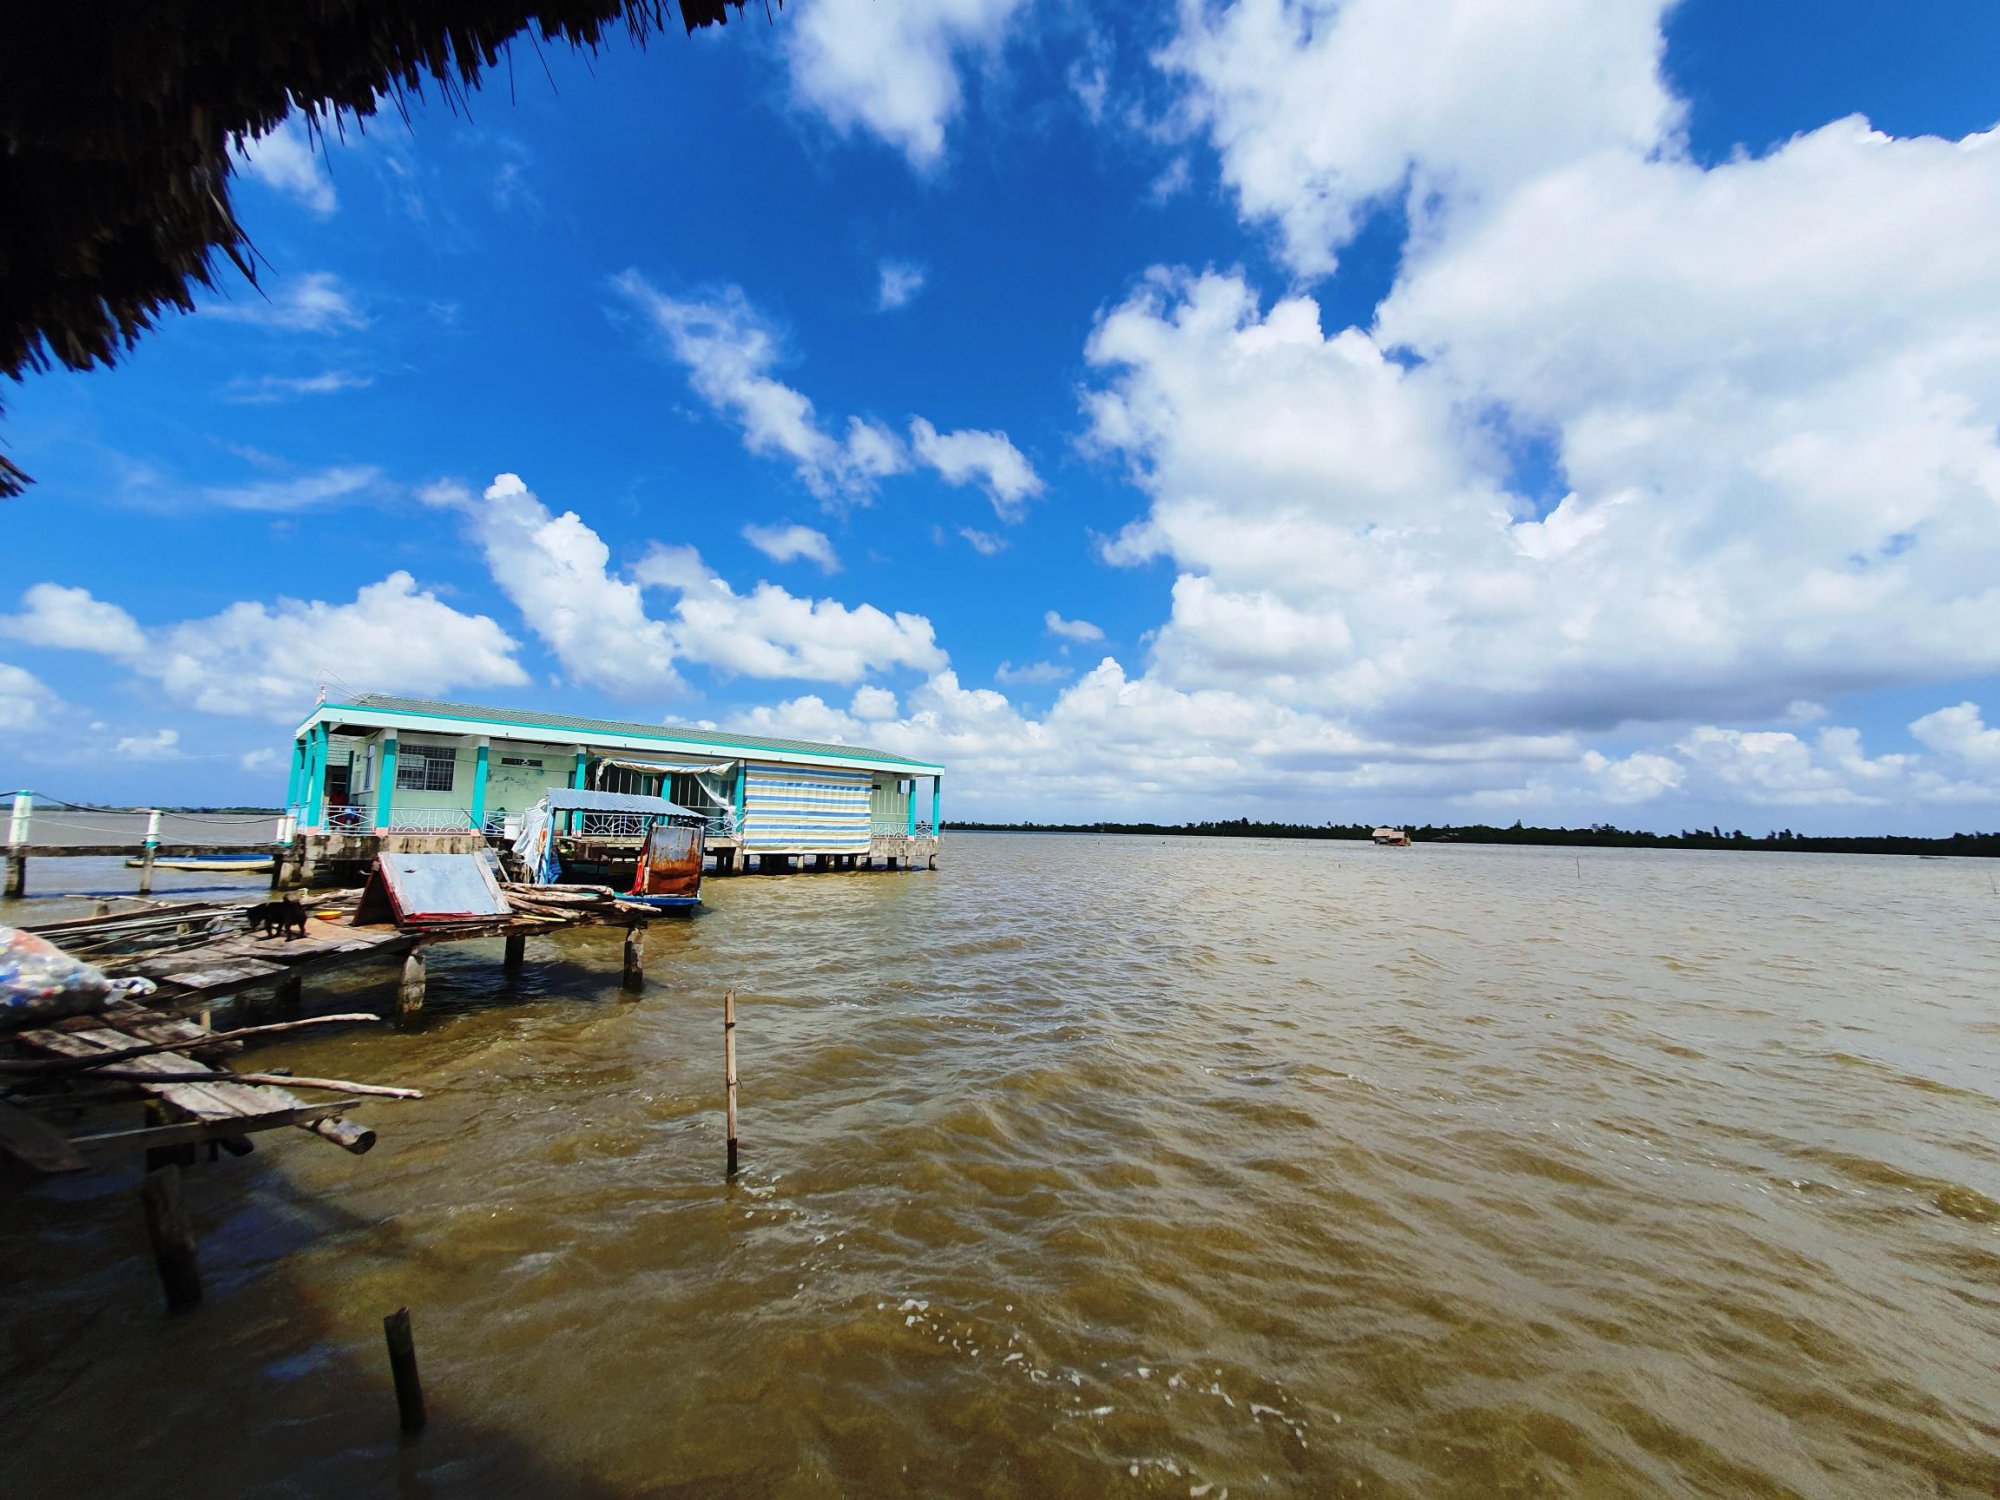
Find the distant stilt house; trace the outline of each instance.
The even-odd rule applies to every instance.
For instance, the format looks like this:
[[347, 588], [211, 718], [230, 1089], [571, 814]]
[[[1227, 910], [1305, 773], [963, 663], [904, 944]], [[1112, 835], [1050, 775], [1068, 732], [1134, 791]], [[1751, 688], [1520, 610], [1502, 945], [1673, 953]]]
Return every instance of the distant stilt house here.
[[[943, 767], [861, 747], [370, 694], [318, 705], [296, 731], [288, 798], [297, 878], [308, 881], [373, 857], [377, 851], [470, 851], [513, 836], [521, 815], [553, 787], [591, 788], [661, 797], [709, 816], [707, 845], [719, 874], [744, 871], [754, 857], [765, 870], [789, 868], [807, 858], [816, 869], [851, 868], [881, 860], [891, 868], [935, 867]], [[623, 828], [616, 813], [570, 812], [561, 830], [568, 859], [579, 864], [633, 857], [639, 830]]]

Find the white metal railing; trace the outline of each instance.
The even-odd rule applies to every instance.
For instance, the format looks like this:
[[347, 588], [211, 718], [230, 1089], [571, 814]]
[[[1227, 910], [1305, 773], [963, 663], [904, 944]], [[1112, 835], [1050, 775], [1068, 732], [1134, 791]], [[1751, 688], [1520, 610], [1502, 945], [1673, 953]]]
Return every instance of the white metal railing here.
[[469, 807], [447, 808], [407, 809], [396, 807], [392, 801], [389, 822], [385, 831], [402, 832], [416, 832], [461, 833], [475, 831]]
[[643, 813], [601, 812], [583, 811], [576, 814], [575, 836], [605, 838], [629, 837], [637, 838], [644, 836], [652, 815]]
[[708, 837], [715, 839], [736, 839], [740, 834], [740, 826], [733, 810], [721, 810], [713, 813], [708, 817], [707, 828]]
[[[401, 809], [392, 804], [388, 824], [381, 831], [404, 833], [460, 833], [472, 831], [474, 826], [469, 808]], [[375, 807], [363, 805], [346, 805], [325, 808], [322, 821], [325, 831], [343, 833], [373, 833], [379, 831]]]
[[901, 835], [927, 838], [934, 836], [932, 823], [927, 820], [917, 820], [913, 822], [904, 816], [876, 816], [871, 821], [871, 832], [876, 835]]

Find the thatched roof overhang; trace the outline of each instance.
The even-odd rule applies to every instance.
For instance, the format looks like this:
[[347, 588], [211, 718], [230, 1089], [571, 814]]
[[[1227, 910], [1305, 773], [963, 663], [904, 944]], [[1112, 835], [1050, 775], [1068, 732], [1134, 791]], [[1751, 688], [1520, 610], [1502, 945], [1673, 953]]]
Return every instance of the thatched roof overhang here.
[[[234, 215], [229, 192], [232, 144], [268, 132], [296, 108], [317, 128], [337, 128], [343, 116], [366, 117], [432, 85], [449, 100], [461, 98], [524, 31], [532, 42], [595, 49], [616, 29], [641, 44], [675, 15], [669, 0], [8, 0], [0, 12], [0, 370], [15, 378], [58, 362], [76, 370], [113, 362], [168, 308], [192, 310], [195, 286], [213, 287], [224, 260], [255, 283], [255, 256]], [[745, 0], [678, 0], [686, 30], [720, 23]], [[0, 496], [17, 493], [26, 476], [0, 456]]]

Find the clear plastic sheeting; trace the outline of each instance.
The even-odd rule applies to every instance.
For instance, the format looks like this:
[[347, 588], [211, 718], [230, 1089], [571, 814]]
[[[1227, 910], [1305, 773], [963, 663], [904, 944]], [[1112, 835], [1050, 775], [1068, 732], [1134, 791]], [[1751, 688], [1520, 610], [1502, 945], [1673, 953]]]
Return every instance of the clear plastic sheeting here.
[[520, 833], [511, 847], [519, 860], [524, 880], [537, 884], [555, 884], [560, 877], [561, 865], [555, 851], [554, 820], [548, 801], [545, 797], [529, 808], [522, 816]]

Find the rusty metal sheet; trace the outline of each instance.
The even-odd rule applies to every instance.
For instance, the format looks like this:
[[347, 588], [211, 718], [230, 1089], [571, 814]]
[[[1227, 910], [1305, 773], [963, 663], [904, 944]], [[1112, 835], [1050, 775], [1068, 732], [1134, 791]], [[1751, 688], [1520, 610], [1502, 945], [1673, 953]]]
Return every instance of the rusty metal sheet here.
[[703, 870], [705, 831], [701, 825], [656, 824], [650, 831], [639, 855], [631, 895], [637, 898], [692, 903], [698, 900]]

